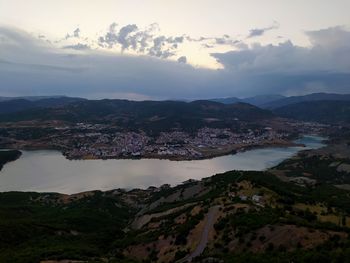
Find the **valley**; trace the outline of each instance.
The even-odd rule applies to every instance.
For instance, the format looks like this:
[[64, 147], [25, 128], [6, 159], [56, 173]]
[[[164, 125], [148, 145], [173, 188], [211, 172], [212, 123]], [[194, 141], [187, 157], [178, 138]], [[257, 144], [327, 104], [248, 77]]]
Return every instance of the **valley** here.
[[48, 1], [0, 0], [0, 263], [350, 263], [350, 0], [319, 1], [257, 0], [187, 1], [74, 0]]
[[[1, 158], [4, 164], [19, 157], [22, 149], [23, 155], [17, 162], [7, 164], [1, 173], [0, 214], [0, 262], [39, 262], [43, 263], [82, 262], [263, 262], [313, 262], [320, 257], [326, 262], [333, 260], [342, 262], [349, 256], [348, 249], [337, 249], [349, 246], [350, 220], [350, 170], [349, 129], [346, 113], [338, 118], [328, 118], [320, 123], [316, 113], [319, 102], [308, 103], [316, 110], [299, 119], [291, 109], [286, 117], [280, 108], [269, 111], [242, 102], [227, 105], [209, 101], [179, 102], [172, 101], [158, 102], [135, 102], [119, 100], [75, 101], [54, 106], [0, 114], [0, 146], [7, 150]], [[342, 107], [342, 103], [330, 102], [323, 107], [329, 112], [335, 103]], [[304, 136], [308, 134], [327, 136], [326, 146], [318, 136]], [[285, 107], [296, 108], [294, 104]]]
[[69, 159], [111, 159], [134, 158], [152, 158], [176, 160], [190, 160], [205, 159], [243, 151], [247, 149], [276, 146], [295, 146], [292, 141], [302, 134], [326, 134], [331, 126], [312, 122], [298, 121], [282, 118], [268, 111], [245, 103], [239, 103], [227, 105], [216, 102], [206, 101], [183, 102], [169, 101], [148, 101], [140, 102], [117, 100], [80, 100], [44, 109], [38, 108], [4, 114], [0, 114], [0, 147], [18, 149], [54, 149], [59, 150]]
[[[274, 167], [266, 171], [233, 171], [215, 175], [201, 180], [190, 180], [174, 187], [167, 185], [145, 189], [98, 191], [91, 191], [69, 195], [54, 193], [9, 192], [0, 194], [1, 231], [8, 234], [2, 235], [0, 261], [7, 262], [31, 262], [68, 259], [84, 262], [158, 262], [184, 262], [191, 258], [193, 262], [222, 262], [259, 262], [268, 256], [270, 263], [275, 260], [286, 262], [293, 259], [299, 262], [304, 262], [321, 256], [325, 259], [336, 258], [341, 261], [348, 256], [346, 250], [340, 252], [335, 248], [348, 245], [350, 226], [350, 203], [349, 192], [340, 187], [348, 184], [349, 171], [343, 168], [350, 164], [349, 145], [349, 137], [345, 136], [341, 140], [331, 141], [328, 146], [315, 150], [306, 150]], [[12, 250], [16, 248], [16, 256], [7, 261], [8, 255], [13, 255]], [[289, 239], [283, 238], [288, 233]]]

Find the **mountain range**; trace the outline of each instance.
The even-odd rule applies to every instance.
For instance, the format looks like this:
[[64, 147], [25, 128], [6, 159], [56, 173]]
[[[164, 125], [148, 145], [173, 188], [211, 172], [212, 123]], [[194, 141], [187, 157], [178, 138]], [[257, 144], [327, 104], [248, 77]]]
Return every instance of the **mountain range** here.
[[350, 101], [350, 94], [342, 94], [322, 93], [312, 93], [314, 94], [310, 94], [302, 96], [296, 96], [286, 97], [276, 100], [264, 103], [260, 105], [261, 108], [270, 109], [275, 109], [289, 105], [303, 102], [318, 101]]
[[91, 121], [95, 122], [116, 120], [141, 124], [148, 120], [154, 124], [168, 126], [172, 123], [179, 123], [183, 126], [189, 123], [199, 122], [203, 124], [203, 120], [218, 120], [222, 121], [235, 119], [254, 121], [275, 115], [300, 120], [330, 123], [342, 122], [349, 123], [350, 109], [350, 94], [313, 93], [308, 95], [287, 97], [279, 95], [262, 95], [241, 99], [235, 97], [187, 102], [181, 101], [141, 101], [115, 100], [91, 100], [62, 96], [42, 97], [0, 97], [0, 121], [30, 120], [37, 119], [45, 120], [56, 119], [70, 121]]
[[0, 102], [5, 101], [17, 100], [21, 100], [36, 101], [46, 99], [54, 99], [67, 98], [67, 96], [59, 95], [55, 95], [51, 96], [24, 96], [12, 97], [0, 96]]
[[251, 97], [243, 98], [232, 97], [224, 98], [217, 98], [211, 99], [209, 100], [225, 104], [230, 104], [240, 102], [251, 104], [259, 107], [263, 105], [268, 103], [286, 98], [284, 96], [276, 94], [272, 94], [268, 95], [260, 95]]
[[261, 120], [268, 119], [274, 117], [271, 111], [265, 110], [249, 104], [244, 103], [226, 104], [210, 101], [181, 102], [177, 101], [139, 101], [117, 100], [106, 100], [86, 100], [74, 102], [62, 106], [46, 108], [44, 109], [39, 107], [5, 114], [0, 114], [0, 122], [33, 121], [40, 121], [56, 120], [77, 123], [81, 122], [85, 123], [108, 124], [117, 128], [130, 130], [139, 129], [151, 133], [156, 133], [178, 128], [190, 132], [202, 127], [223, 128], [230, 128], [240, 129], [244, 123], [250, 123], [255, 126]]
[[284, 117], [289, 118], [305, 121], [313, 121], [323, 123], [330, 123], [328, 124], [337, 123], [350, 123], [350, 101], [343, 101], [339, 100], [335, 101], [331, 100], [325, 101], [308, 101], [291, 104], [274, 109], [273, 112], [277, 115]]
[[86, 100], [82, 98], [76, 98], [70, 97], [60, 96], [58, 97], [16, 97], [12, 98], [8, 97], [0, 97], [0, 114], [4, 114], [18, 112], [36, 108], [51, 108], [64, 106], [71, 103]]
[[297, 96], [290, 96], [288, 97], [276, 94], [264, 95], [252, 96], [254, 97], [240, 98], [234, 97], [210, 99], [210, 100], [226, 104], [230, 104], [240, 102], [248, 103], [264, 109], [274, 109], [288, 105], [297, 103], [301, 102], [312, 101], [350, 101], [350, 94], [345, 94], [323, 93], [312, 93], [312, 94]]

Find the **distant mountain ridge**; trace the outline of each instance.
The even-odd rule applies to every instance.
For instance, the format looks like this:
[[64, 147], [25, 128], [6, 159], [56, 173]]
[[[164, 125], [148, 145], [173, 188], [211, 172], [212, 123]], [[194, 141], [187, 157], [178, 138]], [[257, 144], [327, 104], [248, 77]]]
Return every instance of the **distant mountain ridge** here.
[[117, 127], [158, 131], [176, 128], [181, 128], [185, 130], [195, 130], [201, 127], [215, 127], [220, 128], [235, 127], [239, 127], [241, 122], [252, 123], [257, 123], [262, 120], [276, 117], [271, 112], [246, 103], [226, 104], [203, 100], [190, 102], [168, 101], [139, 101], [117, 100], [86, 100], [70, 103], [62, 106], [46, 108], [44, 111], [40, 108], [35, 108], [27, 110], [0, 115], [0, 121], [5, 122], [39, 120], [37, 121], [58, 120], [70, 122], [107, 123], [112, 124]]
[[209, 100], [225, 104], [231, 104], [235, 103], [240, 102], [248, 103], [265, 109], [273, 109], [284, 106], [305, 101], [313, 101], [330, 100], [335, 101], [333, 100], [344, 101], [350, 101], [350, 94], [345, 94], [323, 93], [314, 93], [305, 95], [297, 96], [290, 96], [288, 97], [276, 94], [259, 95], [251, 97], [243, 98], [232, 97], [222, 98], [215, 98]]
[[232, 97], [224, 98], [217, 98], [211, 99], [209, 100], [225, 104], [231, 104], [239, 102], [247, 103], [256, 106], [260, 107], [260, 106], [273, 101], [279, 100], [285, 98], [284, 96], [276, 94], [269, 94], [265, 95], [259, 95], [251, 97], [243, 98]]
[[66, 105], [70, 103], [82, 101], [86, 99], [78, 98], [59, 96], [56, 97], [12, 97], [14, 98], [6, 97], [0, 97], [0, 114], [12, 113], [38, 108], [45, 108], [58, 107]]
[[286, 98], [285, 97], [281, 95], [276, 94], [272, 94], [270, 95], [260, 95], [252, 97], [245, 98], [244, 101], [246, 103], [248, 103], [257, 106], [261, 107], [260, 106], [270, 102], [282, 99]]
[[350, 123], [350, 101], [340, 100], [328, 100], [324, 101], [308, 101], [300, 102], [280, 107], [273, 110], [274, 113], [280, 116], [304, 121], [313, 121], [323, 123], [327, 123], [331, 124], [338, 123]]
[[[348, 111], [346, 102], [350, 102], [350, 94], [313, 93], [303, 96], [284, 97], [280, 95], [261, 95], [242, 99], [233, 97], [220, 99], [200, 100], [189, 102], [169, 100], [165, 101], [134, 101], [113, 99], [93, 100], [61, 96], [43, 97], [0, 97], [0, 120], [25, 120], [40, 119], [44, 120], [57, 119], [72, 121], [91, 121], [121, 119], [125, 118], [129, 121], [142, 123], [148, 118], [158, 119], [157, 126], [163, 124], [170, 127], [170, 121], [179, 122], [183, 125], [191, 121], [200, 122], [204, 119], [242, 119], [248, 121], [252, 121], [274, 115], [302, 120], [309, 120], [323, 122], [349, 122], [347, 117]], [[310, 108], [312, 104], [316, 108]], [[333, 119], [332, 115], [337, 115]]]
[[14, 97], [0, 96], [0, 102], [5, 101], [18, 100], [23, 99], [21, 100], [36, 101], [46, 99], [50, 99], [67, 98], [73, 98], [71, 97], [70, 97], [62, 95], [53, 95], [51, 96], [16, 96]]
[[317, 93], [314, 93], [302, 96], [297, 96], [285, 97], [278, 95], [265, 95], [242, 99], [232, 97], [234, 98], [212, 99], [215, 101], [226, 104], [232, 103], [236, 103], [239, 101], [244, 101], [260, 108], [272, 111], [275, 115], [288, 118], [305, 121], [311, 121], [334, 124], [337, 123], [350, 123], [350, 94]]
[[240, 101], [242, 100], [236, 97], [229, 97], [225, 98], [218, 98], [210, 99], [208, 100], [212, 101], [225, 104], [233, 104], [238, 102], [242, 102]]
[[274, 109], [293, 104], [302, 102], [313, 101], [350, 101], [350, 94], [343, 94], [323, 93], [314, 93], [302, 96], [297, 96], [285, 97], [281, 99], [262, 104], [260, 108], [269, 109]]

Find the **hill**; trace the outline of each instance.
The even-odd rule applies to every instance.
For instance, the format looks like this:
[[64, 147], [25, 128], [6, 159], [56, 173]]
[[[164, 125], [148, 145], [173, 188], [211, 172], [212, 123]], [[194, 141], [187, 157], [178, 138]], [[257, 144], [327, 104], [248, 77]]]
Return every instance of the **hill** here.
[[0, 114], [4, 114], [23, 111], [36, 108], [43, 108], [58, 107], [66, 105], [70, 103], [85, 100], [80, 98], [62, 97], [50, 97], [46, 98], [40, 97], [6, 98], [2, 97], [0, 99]]
[[67, 98], [67, 96], [59, 95], [54, 95], [52, 96], [22, 96], [12, 97], [0, 96], [0, 101], [6, 101], [17, 100], [21, 100], [36, 101], [44, 99], [52, 99], [63, 98]]
[[60, 120], [70, 122], [109, 123], [114, 123], [118, 126], [136, 128], [140, 127], [165, 130], [169, 128], [196, 128], [204, 126], [208, 126], [223, 127], [234, 124], [238, 120], [248, 122], [255, 122], [260, 120], [272, 118], [273, 114], [269, 111], [261, 109], [245, 103], [239, 103], [227, 105], [210, 101], [195, 101], [191, 102], [167, 101], [140, 101], [142, 102], [123, 100], [106, 100], [87, 100], [70, 103], [62, 106], [47, 108], [43, 111], [41, 107], [18, 112], [0, 115], [0, 121], [5, 122], [38, 120], [42, 121], [51, 120]]
[[219, 102], [219, 103], [228, 104], [232, 104], [240, 102], [241, 102], [243, 101], [239, 98], [235, 97], [228, 97], [226, 98], [218, 98], [210, 99], [210, 101]]
[[271, 94], [269, 95], [261, 95], [250, 97], [243, 99], [243, 102], [251, 104], [259, 107], [265, 104], [278, 100], [284, 99], [285, 97], [281, 95], [275, 94]]
[[348, 262], [350, 245], [349, 236], [350, 229], [349, 154], [338, 156], [339, 147], [348, 148], [349, 138], [343, 142], [328, 148], [303, 152], [268, 171], [232, 171], [206, 178], [200, 181], [190, 180], [173, 188], [167, 185], [145, 189], [100, 191], [92, 191], [70, 195], [55, 193], [34, 193], [14, 192], [0, 193], [0, 262], [130, 262], [272, 262]]
[[310, 94], [303, 96], [295, 96], [287, 97], [269, 102], [259, 105], [261, 108], [268, 109], [274, 109], [278, 108], [292, 104], [303, 102], [314, 101], [350, 101], [350, 94], [342, 94], [322, 93], [312, 93], [314, 94]]
[[324, 123], [350, 123], [350, 101], [315, 101], [301, 102], [281, 107], [274, 109], [274, 113], [278, 115], [283, 117], [306, 121], [312, 121]]
[[240, 98], [233, 97], [223, 98], [219, 98], [211, 99], [211, 101], [219, 102], [225, 104], [231, 104], [239, 102], [246, 103], [256, 106], [260, 107], [260, 106], [273, 101], [279, 100], [285, 98], [284, 96], [275, 94], [270, 94], [272, 95], [261, 95], [250, 97], [240, 99]]

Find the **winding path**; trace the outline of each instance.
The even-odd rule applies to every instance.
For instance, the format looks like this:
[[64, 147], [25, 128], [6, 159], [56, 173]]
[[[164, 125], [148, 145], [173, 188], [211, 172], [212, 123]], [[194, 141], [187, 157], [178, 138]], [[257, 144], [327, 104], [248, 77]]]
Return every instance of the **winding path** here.
[[220, 205], [219, 207], [218, 205], [210, 208], [208, 212], [205, 225], [202, 232], [200, 241], [195, 250], [192, 252], [187, 256], [179, 261], [178, 260], [179, 263], [190, 262], [196, 257], [202, 254], [205, 249], [208, 242], [208, 237], [210, 229], [213, 227], [214, 223], [214, 219], [219, 210]]

